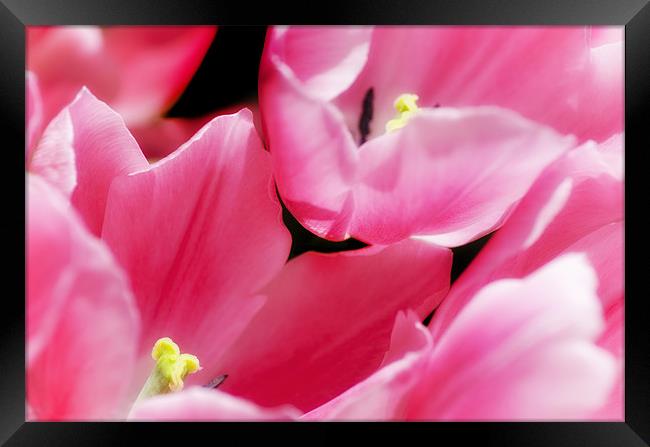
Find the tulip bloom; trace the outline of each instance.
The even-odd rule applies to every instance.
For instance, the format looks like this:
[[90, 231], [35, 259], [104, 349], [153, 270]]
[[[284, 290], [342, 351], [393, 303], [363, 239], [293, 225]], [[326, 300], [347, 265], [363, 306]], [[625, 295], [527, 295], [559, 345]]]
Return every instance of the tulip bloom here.
[[[28, 403], [33, 419], [125, 418], [139, 395], [135, 408], [165, 391], [206, 384], [225, 373], [229, 377], [218, 390], [188, 390], [188, 399], [210, 393], [206, 408], [221, 408], [225, 417], [286, 417], [288, 404], [306, 411], [333, 397], [376, 370], [388, 345], [393, 319], [398, 311], [414, 307], [420, 319], [437, 306], [448, 291], [451, 251], [423, 241], [407, 240], [389, 247], [376, 247], [336, 254], [307, 253], [286, 263], [291, 240], [280, 219], [280, 205], [274, 196], [269, 156], [262, 148], [249, 111], [215, 118], [175, 152], [152, 165], [147, 162], [119, 116], [85, 89], [50, 124], [32, 158], [28, 203], [33, 203], [29, 216], [28, 241], [44, 240], [45, 247], [58, 243], [55, 231], [38, 238], [46, 222], [72, 222], [70, 233], [79, 234], [116, 258], [109, 264], [114, 276], [127, 278], [130, 289], [112, 284], [100, 290], [69, 288], [60, 302], [44, 288], [28, 288], [28, 307], [39, 302], [39, 309], [55, 308], [68, 317], [55, 323], [62, 333], [93, 333], [83, 350], [66, 349], [65, 361], [55, 362], [62, 349], [56, 337], [40, 336], [47, 362], [28, 362]], [[129, 331], [118, 330], [91, 301], [112, 294], [129, 297], [139, 317], [119, 315], [115, 319], [131, 324]], [[41, 280], [33, 271], [58, 276], [42, 264], [49, 260], [68, 270], [65, 260], [45, 257], [46, 248], [34, 244], [28, 257], [28, 275], [37, 283]], [[93, 375], [83, 378], [112, 398], [99, 402], [88, 388], [77, 388], [78, 364], [104, 369], [109, 378], [98, 383]], [[42, 203], [56, 202], [69, 216], [36, 218], [49, 209]], [[106, 344], [116, 344], [124, 355], [111, 355], [95, 365], [93, 356], [103, 355]], [[28, 326], [38, 328], [43, 324], [44, 314], [29, 310]], [[84, 311], [78, 320], [66, 303], [77, 303]], [[57, 188], [56, 194], [43, 193], [46, 188]], [[86, 295], [95, 293], [89, 304], [85, 305]], [[79, 401], [73, 397], [84, 392], [88, 395]], [[181, 391], [176, 409], [183, 408]], [[259, 404], [280, 409], [262, 410]], [[92, 263], [92, 252], [83, 259]]]
[[437, 341], [413, 316], [403, 315], [397, 320], [383, 368], [325, 405], [303, 416], [304, 420], [425, 420], [466, 421], [536, 420], [582, 420], [604, 403], [614, 383], [615, 367], [613, 356], [594, 343], [604, 326], [601, 307], [596, 294], [596, 277], [585, 257], [570, 255], [556, 260], [522, 279], [502, 279], [482, 287]]
[[[596, 276], [584, 256], [570, 255], [556, 260], [523, 279], [500, 280], [483, 287], [457, 317], [439, 340], [435, 341], [414, 312], [401, 312], [397, 315], [389, 346], [377, 371], [333, 399], [298, 418], [302, 420], [462, 420], [466, 421], [533, 420], [573, 420], [587, 417], [606, 400], [615, 380], [615, 362], [612, 355], [596, 345], [595, 340], [604, 328], [601, 306], [596, 295]], [[224, 399], [221, 395], [212, 396], [200, 389], [189, 393], [158, 397], [144, 402], [134, 410], [133, 417], [137, 419], [185, 420], [191, 417], [203, 420], [223, 420], [226, 412], [217, 404]]]
[[[59, 111], [73, 99], [82, 86], [86, 86], [120, 113], [129, 126], [143, 126], [155, 121], [180, 95], [199, 66], [216, 33], [216, 26], [152, 27], [98, 27], [80, 26], [48, 27], [32, 26], [27, 28], [27, 68], [37, 80], [42, 98], [42, 124], [46, 125]], [[27, 88], [35, 88], [31, 82]]]
[[624, 304], [623, 239], [623, 139], [620, 133], [599, 145], [589, 142], [575, 149], [549, 167], [540, 177], [512, 214], [505, 225], [497, 232], [457, 281], [442, 305], [436, 312], [431, 324], [434, 340], [441, 337], [463, 307], [467, 306], [478, 289], [488, 282], [503, 278], [522, 278], [556, 257], [566, 253], [586, 253], [598, 276], [598, 295], [603, 307], [606, 329], [598, 340], [598, 344], [613, 354], [617, 361], [617, 385], [607, 405], [596, 416], [600, 418], [623, 420], [623, 310]]
[[362, 27], [277, 27], [269, 31], [260, 73], [260, 110], [281, 197], [294, 216], [314, 234], [336, 241], [352, 236], [369, 243], [388, 244], [412, 235], [428, 235], [434, 242], [447, 246], [462, 245], [497, 228], [545, 166], [574, 145], [573, 134], [580, 142], [590, 137], [601, 141], [622, 129], [622, 29], [545, 28], [391, 27], [368, 28]]

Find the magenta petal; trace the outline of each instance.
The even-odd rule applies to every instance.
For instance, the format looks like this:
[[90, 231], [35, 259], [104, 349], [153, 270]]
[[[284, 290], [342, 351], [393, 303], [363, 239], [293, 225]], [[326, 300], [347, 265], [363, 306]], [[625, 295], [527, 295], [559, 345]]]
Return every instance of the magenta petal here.
[[360, 382], [333, 399], [302, 416], [301, 419], [310, 421], [331, 420], [392, 420], [400, 418], [405, 410], [403, 403], [406, 395], [410, 392], [420, 379], [421, 374], [426, 368], [432, 345], [431, 336], [413, 311], [407, 313], [399, 312], [394, 325], [389, 348], [379, 369], [368, 378]]
[[234, 115], [221, 116], [211, 121], [177, 151], [143, 171], [115, 179], [110, 189], [102, 235], [131, 279], [143, 320], [143, 339], [140, 351], [146, 355], [159, 337], [171, 337], [184, 351], [197, 355], [203, 367], [202, 371], [189, 377], [190, 383], [205, 383], [224, 372], [214, 370], [215, 363], [244, 328], [264, 301], [256, 292], [285, 264], [292, 240], [281, 222], [281, 209], [272, 189], [270, 161], [253, 126], [251, 112], [245, 109]]
[[496, 279], [512, 277], [521, 278], [563, 253], [580, 252], [588, 256], [598, 275], [598, 294], [604, 308], [606, 328], [598, 344], [615, 355], [619, 374], [619, 392], [613, 393], [607, 411], [603, 410], [598, 417], [621, 420], [622, 414], [622, 375], [623, 325], [621, 316], [623, 307], [623, 193], [622, 138], [619, 134], [597, 147], [591, 142], [571, 151], [547, 169], [526, 195], [501, 229], [495, 235], [454, 285], [448, 297], [438, 310], [431, 323], [431, 329], [435, 339], [442, 336], [455, 317], [470, 300], [476, 291], [485, 284]]
[[302, 417], [307, 420], [337, 419], [352, 420], [476, 420], [577, 419], [588, 417], [604, 403], [615, 382], [616, 369], [613, 357], [602, 349], [595, 346], [595, 341], [603, 327], [601, 308], [595, 295], [596, 285], [595, 275], [583, 256], [570, 255], [556, 261], [523, 280], [502, 280], [484, 287], [457, 317], [442, 338], [432, 346], [430, 338], [418, 336], [422, 329], [420, 323], [397, 318], [390, 350], [405, 345], [399, 341], [422, 339], [403, 354], [345, 392]]
[[262, 408], [252, 402], [229, 395], [218, 390], [209, 390], [199, 387], [193, 387], [183, 392], [154, 397], [137, 404], [132, 411], [129, 417], [130, 420], [151, 421], [286, 421], [296, 419], [300, 413], [294, 408], [287, 406], [275, 408]]
[[267, 38], [265, 58], [282, 70], [291, 70], [291, 74], [298, 80], [309, 94], [324, 100], [330, 100], [349, 87], [363, 69], [367, 59], [372, 33], [372, 27], [318, 27], [309, 26], [305, 27], [272, 27]]
[[615, 383], [616, 368], [613, 356], [594, 344], [604, 326], [601, 307], [596, 294], [596, 277], [584, 256], [572, 254], [560, 258], [521, 280], [506, 279], [492, 283], [482, 289], [454, 320], [435, 346], [428, 371], [423, 374], [423, 379], [413, 391], [408, 407], [407, 419], [461, 420], [553, 420], [586, 418], [604, 403]]
[[618, 150], [606, 150], [610, 144], [597, 147], [590, 142], [568, 153], [548, 168], [534, 184], [509, 218], [507, 223], [499, 230], [455, 284], [445, 302], [436, 313], [431, 324], [434, 338], [438, 338], [460, 310], [484, 284], [500, 278], [525, 276], [560, 254], [572, 251], [587, 252], [600, 277], [599, 294], [606, 310], [613, 302], [622, 299], [622, 233], [620, 225], [623, 219], [622, 166], [622, 141], [618, 138]]
[[380, 365], [388, 347], [396, 314], [401, 310], [415, 309], [420, 321], [439, 303], [448, 290], [451, 259], [451, 251], [420, 241], [406, 240], [388, 247], [376, 247], [334, 254], [306, 253], [292, 260], [261, 292], [268, 297], [266, 304], [254, 318], [247, 329], [225, 357], [220, 370], [230, 376], [222, 386], [224, 391], [249, 399], [261, 405], [271, 406], [289, 403], [306, 412], [334, 397], [371, 373]]
[[211, 26], [175, 27], [82, 27], [69, 26], [65, 27], [28, 27], [27, 38], [27, 66], [37, 74], [42, 84], [45, 100], [45, 118], [47, 122], [66, 104], [71, 101], [82, 86], [87, 86], [100, 98], [123, 115], [129, 124], [142, 124], [161, 114], [181, 93], [198, 67], [215, 35], [216, 27]]
[[98, 236], [101, 232], [107, 195], [110, 184], [116, 176], [130, 173], [148, 167], [148, 163], [119, 115], [84, 88], [79, 93], [73, 102], [67, 107], [48, 125], [32, 157], [29, 170], [39, 174], [48, 180], [66, 194], [71, 195], [71, 200], [92, 232]]
[[354, 195], [356, 209], [350, 234], [367, 242], [386, 244], [414, 234], [427, 235], [429, 240], [439, 245], [450, 246], [462, 245], [483, 235], [499, 226], [509, 209], [524, 193], [547, 164], [572, 146], [573, 138], [562, 137], [548, 128], [540, 126], [505, 110], [492, 108], [424, 110], [399, 131], [372, 140], [360, 148], [360, 179]]
[[347, 232], [353, 208], [352, 187], [356, 179], [358, 156], [356, 144], [345, 127], [342, 116], [336, 108], [305, 92], [289, 72], [282, 75], [275, 71], [262, 68], [260, 77], [264, 87], [260, 92], [260, 107], [265, 138], [271, 143], [270, 151], [272, 156], [275, 181], [286, 206], [306, 227], [319, 236], [334, 240], [341, 240], [348, 237]]
[[89, 234], [63, 197], [38, 177], [28, 174], [27, 256], [27, 397], [32, 419], [46, 420], [114, 418], [118, 416], [134, 368], [139, 330], [139, 321], [127, 279], [103, 243]]

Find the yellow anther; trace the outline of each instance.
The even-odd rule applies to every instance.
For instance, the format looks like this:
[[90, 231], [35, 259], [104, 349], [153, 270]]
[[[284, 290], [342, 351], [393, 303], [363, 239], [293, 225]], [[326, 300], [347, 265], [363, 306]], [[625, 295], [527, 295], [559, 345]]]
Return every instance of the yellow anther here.
[[405, 126], [410, 118], [418, 111], [417, 100], [420, 98], [414, 94], [402, 94], [395, 100], [394, 106], [397, 112], [397, 116], [386, 123], [386, 132], [391, 132]]
[[180, 349], [177, 344], [172, 341], [169, 337], [164, 337], [157, 340], [153, 347], [151, 355], [154, 360], [158, 361], [161, 357], [165, 355], [176, 356], [180, 355]]
[[152, 350], [151, 355], [156, 362], [155, 366], [140, 393], [137, 400], [160, 394], [165, 394], [182, 390], [184, 385], [183, 381], [187, 375], [191, 374], [200, 370], [200, 362], [196, 356], [189, 354], [181, 353], [178, 345], [169, 338], [165, 337], [156, 341]]

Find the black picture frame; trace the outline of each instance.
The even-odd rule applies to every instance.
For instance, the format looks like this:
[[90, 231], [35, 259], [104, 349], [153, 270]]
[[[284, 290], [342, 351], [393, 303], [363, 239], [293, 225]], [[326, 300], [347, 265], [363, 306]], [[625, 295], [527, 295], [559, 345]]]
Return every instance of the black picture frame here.
[[[147, 446], [156, 443], [221, 442], [236, 436], [239, 443], [258, 435], [282, 435], [284, 440], [331, 441], [360, 434], [366, 443], [373, 439], [404, 441], [403, 435], [422, 437], [424, 442], [509, 446], [641, 446], [650, 443], [650, 355], [647, 304], [646, 263], [633, 261], [635, 256], [650, 253], [646, 236], [649, 220], [644, 216], [647, 203], [644, 167], [650, 165], [650, 134], [647, 130], [650, 116], [650, 0], [516, 0], [447, 0], [441, 1], [345, 0], [325, 1], [315, 5], [308, 2], [299, 3], [192, 0], [101, 0], [0, 0], [0, 41], [2, 64], [0, 79], [0, 107], [4, 140], [2, 181], [3, 213], [0, 223], [5, 259], [2, 275], [3, 293], [0, 315], [0, 441], [12, 446], [33, 445], [111, 445], [140, 438]], [[625, 25], [625, 253], [625, 422], [615, 423], [578, 422], [484, 423], [300, 423], [296, 424], [126, 423], [49, 423], [25, 422], [25, 201], [25, 183], [19, 179], [24, 165], [25, 113], [25, 26], [57, 24], [140, 24], [227, 24], [349, 24], [606, 25]], [[646, 205], [635, 206], [634, 199]]]

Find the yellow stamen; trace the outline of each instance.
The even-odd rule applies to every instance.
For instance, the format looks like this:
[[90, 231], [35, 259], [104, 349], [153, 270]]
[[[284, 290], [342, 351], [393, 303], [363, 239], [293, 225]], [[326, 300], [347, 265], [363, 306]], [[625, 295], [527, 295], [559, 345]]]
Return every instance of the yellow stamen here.
[[156, 341], [152, 350], [151, 356], [157, 362], [140, 393], [137, 399], [138, 401], [142, 399], [161, 394], [165, 394], [182, 390], [184, 385], [183, 381], [187, 375], [194, 373], [201, 369], [199, 361], [196, 356], [189, 354], [181, 353], [178, 345], [169, 338], [165, 337]]
[[409, 120], [419, 109], [416, 103], [419, 98], [416, 94], [402, 94], [395, 100], [394, 106], [397, 112], [397, 116], [386, 123], [386, 132], [392, 132], [405, 126]]

